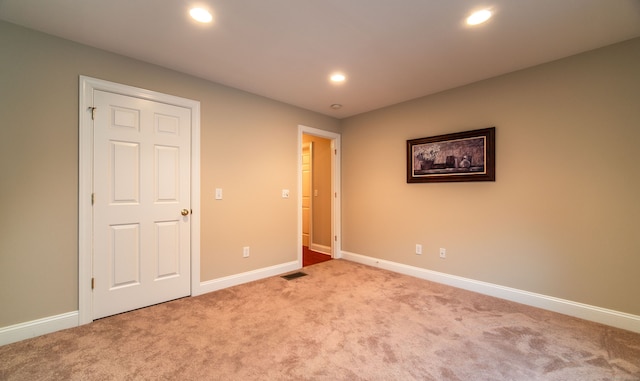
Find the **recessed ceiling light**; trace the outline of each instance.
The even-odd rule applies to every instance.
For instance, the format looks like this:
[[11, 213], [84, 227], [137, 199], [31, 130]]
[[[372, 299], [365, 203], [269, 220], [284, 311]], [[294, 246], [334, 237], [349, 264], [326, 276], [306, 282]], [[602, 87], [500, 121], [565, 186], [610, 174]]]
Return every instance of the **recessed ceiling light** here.
[[331, 107], [330, 108], [334, 110], [337, 110], [343, 107], [342, 106], [341, 104], [333, 104], [329, 106]]
[[344, 74], [339, 73], [335, 73], [330, 76], [331, 81], [335, 83], [337, 83], [344, 82], [346, 78]]
[[212, 16], [210, 12], [205, 9], [201, 8], [192, 8], [189, 12], [192, 18], [199, 22], [206, 23], [211, 22], [212, 20]]
[[466, 21], [468, 25], [477, 25], [485, 22], [492, 16], [492, 12], [489, 10], [485, 9], [485, 10], [476, 11], [467, 18]]

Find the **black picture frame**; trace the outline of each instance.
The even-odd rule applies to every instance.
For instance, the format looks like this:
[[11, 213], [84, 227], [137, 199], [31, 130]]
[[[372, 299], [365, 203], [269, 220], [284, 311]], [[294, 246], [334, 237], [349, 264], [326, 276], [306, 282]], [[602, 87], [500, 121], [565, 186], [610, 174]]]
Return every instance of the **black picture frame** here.
[[483, 181], [495, 181], [495, 127], [487, 128], [415, 139], [407, 140], [407, 183], [456, 182]]

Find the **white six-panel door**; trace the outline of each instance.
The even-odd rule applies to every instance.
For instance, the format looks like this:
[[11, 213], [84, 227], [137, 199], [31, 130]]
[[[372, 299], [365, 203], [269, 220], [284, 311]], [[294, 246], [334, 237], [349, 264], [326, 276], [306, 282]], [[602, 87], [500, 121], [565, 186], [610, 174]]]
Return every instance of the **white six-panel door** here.
[[93, 302], [93, 319], [98, 318], [190, 295], [190, 162], [191, 128], [190, 109], [98, 90], [94, 90], [94, 136], [93, 275], [94, 279]]

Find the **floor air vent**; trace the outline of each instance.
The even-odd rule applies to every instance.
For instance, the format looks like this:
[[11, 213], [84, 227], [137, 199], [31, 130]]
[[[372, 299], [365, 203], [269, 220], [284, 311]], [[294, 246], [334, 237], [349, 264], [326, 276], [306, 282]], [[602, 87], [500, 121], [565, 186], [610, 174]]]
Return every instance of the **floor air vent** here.
[[301, 277], [306, 276], [307, 274], [303, 272], [295, 272], [297, 273], [293, 273], [286, 275], [285, 275], [281, 277], [287, 280], [292, 280]]

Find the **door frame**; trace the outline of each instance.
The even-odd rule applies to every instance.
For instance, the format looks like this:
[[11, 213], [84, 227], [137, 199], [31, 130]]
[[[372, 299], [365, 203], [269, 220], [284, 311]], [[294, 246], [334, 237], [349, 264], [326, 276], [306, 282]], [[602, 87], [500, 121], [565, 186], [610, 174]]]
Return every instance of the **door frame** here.
[[298, 215], [298, 261], [299, 267], [302, 267], [302, 154], [303, 134], [311, 135], [321, 137], [331, 141], [331, 147], [334, 152], [331, 161], [331, 180], [332, 178], [331, 191], [333, 194], [331, 205], [331, 236], [334, 238], [331, 246], [331, 258], [342, 258], [341, 245], [341, 176], [340, 172], [341, 164], [341, 135], [336, 133], [302, 125], [298, 125], [298, 146], [297, 150], [298, 164], [298, 193], [298, 205], [297, 209]]
[[188, 99], [130, 86], [84, 76], [79, 76], [79, 177], [78, 200], [78, 324], [83, 325], [93, 321], [92, 279], [93, 275], [93, 209], [91, 201], [93, 190], [93, 168], [94, 146], [92, 111], [94, 90], [99, 90], [187, 108], [191, 110], [191, 208], [193, 212], [190, 216], [191, 226], [191, 267], [190, 271], [191, 283], [191, 295], [197, 294], [200, 283], [200, 128], [200, 102]]

